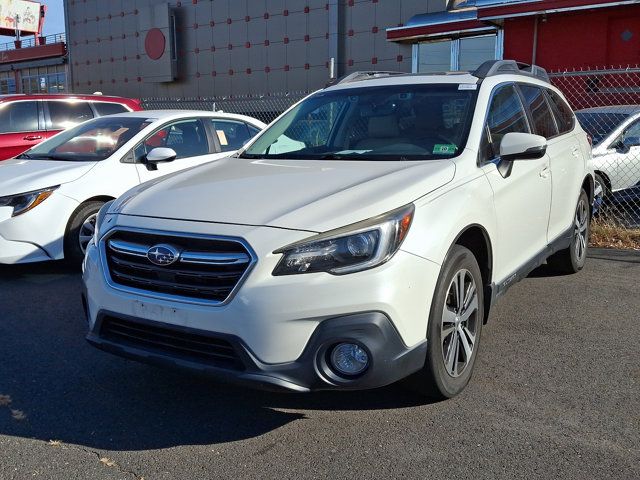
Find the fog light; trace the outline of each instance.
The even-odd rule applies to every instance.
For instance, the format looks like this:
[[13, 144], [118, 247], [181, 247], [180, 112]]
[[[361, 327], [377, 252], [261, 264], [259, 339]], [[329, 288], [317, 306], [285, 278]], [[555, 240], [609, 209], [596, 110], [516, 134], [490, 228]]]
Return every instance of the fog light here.
[[331, 365], [339, 374], [347, 376], [355, 376], [360, 374], [365, 371], [369, 364], [369, 358], [367, 352], [357, 344], [346, 343], [342, 343], [335, 346], [331, 352], [330, 359]]

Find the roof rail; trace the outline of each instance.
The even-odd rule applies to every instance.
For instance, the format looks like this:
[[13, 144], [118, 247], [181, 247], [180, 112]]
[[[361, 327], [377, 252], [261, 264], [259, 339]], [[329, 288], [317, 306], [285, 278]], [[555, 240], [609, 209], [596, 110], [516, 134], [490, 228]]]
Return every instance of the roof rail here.
[[397, 75], [406, 75], [406, 72], [392, 71], [358, 71], [342, 77], [338, 79], [334, 79], [329, 81], [326, 86], [330, 86], [354, 82], [372, 79], [385, 77]]
[[530, 65], [512, 60], [491, 60], [485, 62], [472, 73], [475, 76], [481, 79], [501, 74], [517, 74], [524, 75], [542, 80], [549, 83], [549, 76], [544, 68], [534, 65]]

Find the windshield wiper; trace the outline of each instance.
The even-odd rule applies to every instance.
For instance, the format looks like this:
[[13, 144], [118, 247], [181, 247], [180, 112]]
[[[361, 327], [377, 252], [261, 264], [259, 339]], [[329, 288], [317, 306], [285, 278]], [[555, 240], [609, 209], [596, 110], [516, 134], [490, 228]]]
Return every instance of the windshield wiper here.
[[42, 160], [64, 160], [62, 161], [71, 160], [66, 156], [62, 155], [50, 154], [40, 154], [36, 156], [30, 155], [29, 159]]
[[14, 158], [21, 159], [32, 159], [31, 155], [30, 155], [26, 153], [23, 153], [19, 155]]

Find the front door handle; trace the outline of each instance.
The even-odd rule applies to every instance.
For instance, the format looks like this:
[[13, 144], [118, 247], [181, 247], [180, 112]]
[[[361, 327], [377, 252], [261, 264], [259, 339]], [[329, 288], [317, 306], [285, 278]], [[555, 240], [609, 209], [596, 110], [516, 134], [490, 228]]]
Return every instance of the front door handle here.
[[24, 139], [22, 140], [31, 141], [41, 140], [43, 137], [39, 135], [28, 135], [22, 138]]
[[549, 166], [545, 166], [539, 173], [540, 177], [544, 178], [548, 178], [549, 174], [550, 174], [550, 170]]

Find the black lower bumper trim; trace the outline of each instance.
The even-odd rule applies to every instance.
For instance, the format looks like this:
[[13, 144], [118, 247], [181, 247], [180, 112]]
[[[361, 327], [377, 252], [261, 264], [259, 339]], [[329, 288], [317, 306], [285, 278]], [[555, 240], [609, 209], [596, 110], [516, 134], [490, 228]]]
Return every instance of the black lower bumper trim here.
[[[379, 312], [370, 312], [337, 317], [322, 321], [314, 332], [300, 357], [294, 362], [275, 364], [262, 363], [241, 340], [235, 336], [175, 326], [107, 312], [100, 312], [94, 328], [87, 336], [89, 343], [102, 350], [121, 356], [160, 366], [185, 368], [228, 381], [271, 390], [286, 390], [300, 392], [323, 390], [355, 390], [376, 388], [391, 384], [422, 368], [426, 357], [427, 344], [426, 340], [413, 347], [407, 347], [387, 316]], [[145, 344], [137, 345], [127, 344], [101, 335], [101, 327], [105, 318], [122, 318], [150, 328], [171, 328], [182, 334], [220, 339], [231, 344], [243, 365], [243, 369], [230, 369], [197, 361], [177, 355], [173, 352]], [[340, 342], [353, 342], [365, 347], [370, 359], [370, 365], [361, 377], [349, 379], [342, 378], [334, 373], [326, 361], [331, 348]]]

